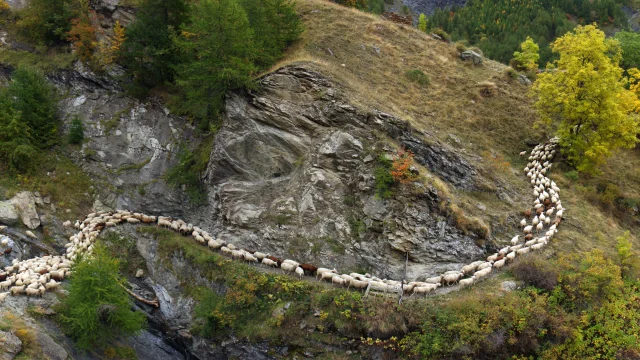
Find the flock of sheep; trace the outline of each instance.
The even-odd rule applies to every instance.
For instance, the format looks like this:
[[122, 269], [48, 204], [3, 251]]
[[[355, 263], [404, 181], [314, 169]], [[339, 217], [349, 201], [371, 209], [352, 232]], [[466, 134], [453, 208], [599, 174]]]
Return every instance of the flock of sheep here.
[[[0, 303], [10, 295], [25, 294], [29, 296], [41, 296], [47, 291], [55, 291], [64, 278], [71, 275], [71, 266], [78, 256], [91, 254], [96, 239], [103, 229], [123, 224], [155, 224], [191, 237], [199, 243], [234, 259], [281, 269], [283, 272], [294, 273], [301, 278], [306, 275], [341, 286], [363, 290], [370, 290], [388, 293], [426, 294], [434, 291], [441, 286], [459, 283], [461, 287], [469, 286], [488, 276], [495, 269], [502, 268], [509, 261], [513, 261], [517, 256], [542, 249], [556, 232], [564, 211], [559, 198], [559, 190], [555, 183], [545, 176], [551, 165], [550, 161], [554, 155], [558, 139], [554, 138], [547, 143], [536, 146], [531, 153], [530, 161], [524, 170], [533, 185], [535, 199], [533, 208], [525, 211], [525, 217], [520, 224], [525, 234], [521, 242], [519, 234], [512, 239], [510, 244], [483, 261], [477, 261], [464, 266], [459, 270], [445, 272], [441, 275], [428, 278], [424, 281], [406, 283], [358, 273], [340, 274], [335, 269], [321, 268], [287, 259], [281, 259], [262, 252], [239, 248], [221, 239], [216, 239], [207, 232], [182, 220], [159, 216], [152, 216], [121, 210], [88, 214], [82, 222], [78, 221], [73, 225], [69, 220], [62, 225], [80, 230], [70, 238], [64, 255], [52, 255], [21, 261], [13, 260], [12, 265], [0, 270]], [[0, 242], [6, 253], [10, 245], [6, 238]], [[527, 152], [521, 152], [520, 156], [525, 156]]]

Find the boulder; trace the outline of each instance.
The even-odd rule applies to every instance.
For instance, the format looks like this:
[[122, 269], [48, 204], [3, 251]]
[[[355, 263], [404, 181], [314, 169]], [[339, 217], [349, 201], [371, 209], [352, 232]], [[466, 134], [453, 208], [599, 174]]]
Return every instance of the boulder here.
[[25, 191], [19, 193], [13, 197], [10, 201], [14, 206], [20, 217], [25, 226], [26, 226], [30, 229], [34, 229], [40, 226], [41, 222], [36, 210], [36, 198], [33, 193]]
[[461, 53], [461, 59], [467, 61], [467, 60], [471, 60], [472, 61], [474, 65], [478, 65], [482, 64], [483, 60], [483, 59], [482, 55], [481, 55], [476, 52], [471, 50], [468, 50]]
[[22, 343], [20, 339], [12, 333], [0, 331], [0, 360], [13, 360], [16, 356], [22, 349]]
[[2, 201], [0, 204], [0, 223], [7, 225], [14, 225], [19, 219], [19, 215], [15, 208], [15, 207], [11, 201]]

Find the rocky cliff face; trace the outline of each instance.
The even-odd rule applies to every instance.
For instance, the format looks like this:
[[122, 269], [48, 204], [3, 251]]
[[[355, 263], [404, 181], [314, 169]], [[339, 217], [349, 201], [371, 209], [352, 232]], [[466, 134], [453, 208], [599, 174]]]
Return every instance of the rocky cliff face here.
[[210, 208], [198, 214], [198, 223], [207, 223], [216, 235], [252, 249], [259, 249], [283, 256], [289, 256], [321, 266], [337, 267], [343, 270], [367, 269], [384, 277], [400, 278], [404, 275], [405, 255], [409, 255], [408, 277], [412, 279], [451, 268], [481, 255], [483, 251], [472, 237], [462, 234], [438, 209], [439, 197], [436, 188], [419, 183], [409, 186], [412, 190], [399, 190], [393, 198], [384, 200], [376, 196], [374, 171], [378, 156], [391, 157], [394, 152], [394, 142], [415, 152], [417, 162], [454, 186], [464, 189], [474, 189], [476, 172], [471, 164], [451, 149], [414, 130], [406, 123], [388, 114], [360, 112], [343, 98], [338, 87], [318, 73], [303, 67], [294, 66], [281, 69], [261, 79], [261, 90], [253, 94], [231, 96], [227, 102], [224, 124], [215, 139], [205, 180], [209, 189]]
[[50, 78], [64, 94], [68, 95], [60, 104], [63, 117], [68, 125], [74, 117], [79, 117], [84, 123], [86, 140], [82, 146], [82, 152], [73, 160], [78, 164], [100, 185], [97, 209], [102, 207], [135, 209], [151, 213], [164, 213], [176, 216], [183, 215], [186, 206], [179, 193], [167, 186], [163, 179], [165, 172], [176, 163], [174, 151], [180, 143], [197, 146], [192, 127], [183, 120], [171, 115], [165, 107], [152, 101], [142, 103], [134, 99], [123, 95], [118, 85], [108, 76], [98, 76], [79, 63], [73, 71], [59, 72]]
[[454, 6], [464, 6], [468, 0], [401, 0], [405, 5], [410, 8], [413, 13], [418, 14], [423, 13], [428, 16], [432, 15], [436, 9], [443, 9], [450, 8]]

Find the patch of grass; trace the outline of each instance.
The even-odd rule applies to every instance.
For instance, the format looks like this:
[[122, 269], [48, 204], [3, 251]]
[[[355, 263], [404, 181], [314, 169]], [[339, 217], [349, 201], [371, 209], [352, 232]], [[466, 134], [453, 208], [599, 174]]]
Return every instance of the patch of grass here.
[[354, 217], [350, 217], [348, 220], [352, 233], [352, 234], [355, 238], [359, 238], [361, 234], [363, 234], [366, 230], [366, 226], [363, 220]]
[[421, 70], [413, 69], [415, 70], [410, 70], [406, 72], [405, 73], [405, 77], [409, 80], [417, 84], [422, 87], [426, 87], [430, 84], [430, 80], [428, 76], [423, 72]]
[[[93, 202], [93, 196], [95, 192], [92, 179], [68, 158], [60, 148], [43, 152], [34, 172], [26, 174], [18, 174], [6, 171], [0, 171], [0, 190], [4, 190], [4, 197], [9, 198], [21, 191], [38, 191], [44, 196], [51, 196], [52, 203], [59, 209], [65, 209], [65, 218], [72, 219], [78, 218], [90, 212]], [[70, 212], [66, 213], [67, 208]]]
[[166, 181], [174, 187], [184, 186], [188, 197], [191, 202], [197, 205], [201, 205], [207, 203], [207, 192], [200, 179], [208, 164], [215, 133], [211, 133], [205, 138], [193, 152], [189, 151], [184, 144], [180, 146], [177, 153], [178, 163], [165, 174]]
[[113, 256], [119, 261], [121, 272], [125, 274], [135, 274], [137, 269], [145, 269], [146, 267], [145, 260], [138, 251], [136, 245], [136, 239], [128, 236], [124, 236], [114, 231], [106, 231], [101, 234], [102, 242]]
[[121, 174], [123, 172], [133, 170], [138, 171], [145, 166], [150, 163], [151, 159], [152, 158], [148, 158], [143, 161], [139, 163], [135, 164], [130, 164], [124, 165], [119, 168], [116, 170], [117, 174]]
[[11, 66], [15, 68], [24, 67], [36, 68], [46, 73], [50, 73], [58, 70], [69, 69], [73, 68], [73, 64], [77, 59], [76, 54], [64, 52], [60, 50], [50, 50], [40, 49], [33, 53], [32, 52], [12, 50], [0, 47], [0, 63]]
[[332, 237], [328, 236], [324, 238], [323, 237], [324, 242], [329, 245], [330, 248], [334, 253], [339, 254], [344, 254], [346, 249], [344, 245], [338, 240]]
[[28, 326], [22, 318], [5, 310], [0, 316], [0, 330], [5, 331], [9, 331], [19, 338], [22, 343], [22, 349], [14, 359], [21, 360], [44, 360], [41, 344], [36, 339], [36, 334], [34, 329]]
[[376, 196], [381, 199], [386, 199], [390, 198], [394, 195], [394, 191], [393, 186], [396, 183], [391, 173], [392, 167], [392, 160], [387, 159], [385, 155], [380, 155], [377, 161], [378, 165], [376, 167], [374, 171], [376, 192]]

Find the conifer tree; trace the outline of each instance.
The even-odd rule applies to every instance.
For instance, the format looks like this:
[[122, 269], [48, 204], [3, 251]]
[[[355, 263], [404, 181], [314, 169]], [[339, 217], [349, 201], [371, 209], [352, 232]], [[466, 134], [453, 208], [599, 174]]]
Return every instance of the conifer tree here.
[[256, 47], [253, 41], [253, 33], [246, 13], [236, 0], [201, 0], [193, 5], [191, 23], [184, 27], [183, 35], [176, 40], [176, 45], [179, 51], [185, 54], [188, 60], [179, 66], [176, 81], [185, 98], [180, 109], [206, 123], [219, 114], [223, 107], [226, 91], [252, 85], [252, 76], [257, 70], [254, 61], [256, 54]]
[[78, 2], [74, 0], [31, 0], [25, 9], [19, 14], [20, 18], [17, 22], [17, 27], [26, 38], [32, 41], [48, 45], [52, 45], [66, 40], [69, 31], [71, 27], [71, 20], [78, 15]]
[[131, 89], [135, 95], [144, 95], [146, 91], [156, 86], [173, 80], [174, 74], [174, 65], [180, 62], [180, 58], [173, 46], [173, 37], [179, 33], [188, 17], [187, 5], [184, 0], [144, 0], [137, 14], [137, 19], [126, 29], [125, 39], [120, 48], [123, 65], [127, 68], [128, 73], [133, 76], [134, 85]]

